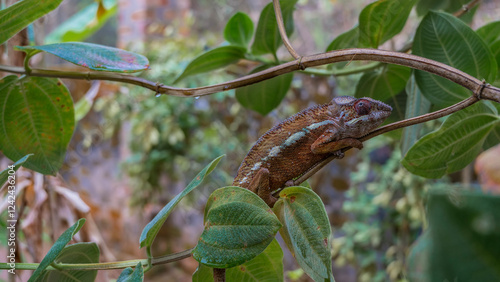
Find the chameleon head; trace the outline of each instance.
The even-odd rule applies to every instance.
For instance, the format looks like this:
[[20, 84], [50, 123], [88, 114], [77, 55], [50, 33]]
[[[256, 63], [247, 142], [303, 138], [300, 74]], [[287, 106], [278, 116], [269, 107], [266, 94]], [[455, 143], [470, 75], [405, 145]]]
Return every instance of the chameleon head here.
[[379, 126], [392, 112], [392, 107], [382, 102], [367, 97], [359, 98], [360, 99], [348, 96], [343, 96], [341, 97], [337, 97], [333, 99], [329, 108], [329, 112], [337, 112], [341, 123], [343, 123], [347, 132], [352, 132], [352, 137], [356, 138], [364, 136]]

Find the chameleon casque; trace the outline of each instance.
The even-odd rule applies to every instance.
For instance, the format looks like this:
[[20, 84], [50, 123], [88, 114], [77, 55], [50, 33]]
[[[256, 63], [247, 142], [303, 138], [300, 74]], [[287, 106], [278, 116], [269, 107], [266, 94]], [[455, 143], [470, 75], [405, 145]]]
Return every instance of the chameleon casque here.
[[348, 96], [335, 97], [330, 103], [308, 108], [294, 115], [275, 126], [259, 138], [242, 162], [232, 185], [246, 188], [259, 195], [271, 208], [277, 200], [272, 194], [277, 190], [289, 186], [295, 185], [294, 180], [311, 170], [322, 161], [334, 155], [338, 158], [343, 158], [343, 153], [339, 150], [349, 146], [361, 149], [363, 145], [358, 139], [376, 128], [391, 114], [392, 108], [382, 102], [369, 98], [356, 98]]

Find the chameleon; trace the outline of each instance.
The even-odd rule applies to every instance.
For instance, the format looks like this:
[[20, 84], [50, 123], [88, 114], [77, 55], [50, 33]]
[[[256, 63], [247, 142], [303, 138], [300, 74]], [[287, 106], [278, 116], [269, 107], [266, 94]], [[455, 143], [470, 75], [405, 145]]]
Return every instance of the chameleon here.
[[313, 169], [322, 162], [333, 155], [337, 158], [341, 158], [345, 155], [340, 150], [346, 147], [363, 148], [362, 142], [357, 139], [367, 134], [379, 126], [392, 113], [392, 108], [384, 103], [370, 98], [356, 98], [348, 96], [335, 97], [330, 103], [310, 107], [292, 116], [273, 127], [258, 139], [243, 160], [232, 185], [248, 189], [256, 194], [272, 207], [277, 200], [273, 195], [282, 188], [295, 185], [294, 181]]

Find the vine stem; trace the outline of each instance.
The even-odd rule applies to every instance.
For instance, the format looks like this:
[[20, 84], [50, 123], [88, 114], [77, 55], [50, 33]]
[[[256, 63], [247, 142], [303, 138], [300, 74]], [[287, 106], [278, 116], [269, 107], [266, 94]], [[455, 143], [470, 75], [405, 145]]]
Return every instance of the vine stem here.
[[[140, 261], [143, 266], [148, 266], [148, 259], [137, 259], [135, 260], [131, 260], [115, 262], [105, 263], [86, 263], [78, 264], [60, 263], [54, 264], [46, 268], [48, 270], [56, 270], [54, 269], [63, 270], [100, 270], [121, 269], [129, 267], [135, 267]], [[164, 256], [157, 257], [151, 259], [151, 265], [156, 265], [168, 263], [180, 260], [191, 256], [193, 248], [177, 253]], [[16, 269], [23, 270], [35, 270], [39, 265], [39, 263], [15, 263]], [[9, 263], [0, 263], [0, 269], [10, 269]]]
[[[442, 63], [415, 55], [391, 51], [361, 48], [352, 48], [306, 56], [296, 60], [278, 65], [265, 70], [223, 83], [208, 86], [193, 88], [177, 88], [163, 85], [138, 77], [123, 74], [92, 72], [72, 72], [38, 69], [32, 69], [31, 76], [68, 78], [73, 79], [100, 80], [117, 81], [142, 86], [158, 93], [182, 97], [194, 97], [207, 95], [241, 87], [259, 82], [287, 73], [305, 68], [323, 65], [337, 62], [352, 61], [376, 61], [405, 66], [435, 74], [445, 78], [473, 91], [483, 84], [480, 80], [462, 71]], [[500, 102], [500, 89], [492, 86], [486, 86], [483, 92], [483, 98], [495, 101]], [[13, 73], [26, 74], [24, 68], [0, 65], [0, 70]]]
[[296, 52], [292, 46], [288, 37], [284, 26], [284, 22], [282, 14], [280, 5], [279, 0], [273, 0], [273, 5], [275, 13], [278, 29], [285, 47], [287, 48], [287, 49], [294, 59], [299, 59], [301, 56]]

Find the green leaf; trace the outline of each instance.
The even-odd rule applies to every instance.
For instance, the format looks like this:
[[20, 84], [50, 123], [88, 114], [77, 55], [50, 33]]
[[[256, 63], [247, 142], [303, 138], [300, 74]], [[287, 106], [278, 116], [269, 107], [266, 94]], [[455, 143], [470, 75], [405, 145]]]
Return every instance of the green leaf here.
[[130, 267], [124, 269], [120, 275], [117, 280], [117, 282], [142, 282], [144, 279], [144, 273], [143, 268], [141, 262], [139, 262], [136, 266], [134, 270]]
[[354, 48], [358, 46], [359, 28], [360, 27], [356, 26], [354, 27], [348, 31], [341, 34], [334, 39], [328, 46], [326, 50], [326, 52], [343, 49], [350, 48]]
[[189, 63], [185, 70], [181, 74], [174, 82], [175, 83], [179, 81], [188, 76], [207, 72], [218, 69], [237, 62], [241, 59], [245, 58], [246, 48], [238, 46], [225, 46], [221, 47], [218, 47], [207, 52], [199, 56]]
[[500, 32], [498, 32], [500, 29], [500, 21], [496, 21], [488, 24], [478, 29], [476, 32], [486, 43], [490, 48], [496, 60], [497, 64], [500, 70]]
[[[448, 14], [435, 12], [429, 12], [421, 22], [416, 32], [413, 47], [414, 54], [438, 61], [459, 69], [479, 79], [485, 79], [492, 82], [496, 76], [497, 68], [496, 62], [489, 48], [480, 37], [465, 24], [456, 18]], [[470, 90], [446, 79], [420, 70], [416, 70], [415, 75], [416, 81], [424, 96], [432, 103], [440, 107], [444, 107], [458, 102], [470, 96]]]
[[417, 0], [405, 0], [403, 4], [401, 0], [379, 0], [368, 5], [361, 11], [359, 18], [359, 46], [376, 48], [400, 32], [404, 26], [411, 10]]
[[424, 282], [429, 281], [429, 261], [430, 257], [429, 256], [432, 245], [431, 235], [429, 229], [425, 230], [413, 244], [408, 255], [408, 275], [409, 281]]
[[43, 1], [37, 0], [22, 0], [24, 1], [19, 1], [3, 10], [0, 10], [0, 44], [3, 43], [30, 24], [30, 23], [48, 13], [58, 7], [63, 0], [47, 0]]
[[[100, 252], [96, 243], [92, 242], [83, 242], [66, 246], [57, 257], [54, 261], [56, 263], [69, 263], [73, 264], [78, 263], [98, 263]], [[53, 270], [51, 271], [45, 270], [41, 276], [37, 281], [46, 281], [71, 282], [82, 281], [80, 282], [95, 281], [97, 274], [97, 270], [77, 270], [66, 269], [62, 270]]]
[[429, 222], [432, 242], [432, 248], [429, 249], [430, 281], [500, 281], [500, 237], [500, 197], [472, 192], [463, 191], [450, 194], [440, 191], [431, 191], [428, 203]]
[[147, 58], [139, 54], [115, 48], [91, 43], [79, 42], [68, 42], [37, 46], [16, 46], [15, 50], [23, 51], [28, 53], [38, 51], [43, 51], [52, 54], [72, 63], [92, 70], [127, 73], [137, 72], [149, 69], [149, 62]]
[[44, 174], [54, 174], [59, 170], [63, 163], [67, 147], [74, 131], [75, 120], [72, 97], [65, 86], [60, 80], [52, 78], [26, 77], [19, 79], [15, 76], [11, 75], [0, 80], [0, 131], [3, 135], [0, 139], [0, 149], [10, 160], [16, 160], [28, 154], [35, 154], [27, 160], [23, 166]]
[[[265, 250], [255, 258], [241, 265], [226, 269], [226, 281], [246, 282], [273, 281], [279, 282], [283, 280], [283, 253], [276, 239], [274, 239]], [[213, 281], [213, 272], [211, 268], [200, 263], [193, 276], [192, 280], [193, 282], [202, 281], [210, 282]]]
[[[18, 170], [20, 166], [22, 166], [30, 156], [34, 155], [32, 154], [28, 154], [17, 161], [13, 164], [7, 168], [0, 172], [0, 189], [6, 183], [9, 177], [11, 171], [15, 171], [14, 172]], [[9, 168], [12, 166], [14, 168]], [[10, 183], [8, 184], [12, 184], [14, 183]]]
[[232, 44], [241, 46], [246, 48], [251, 40], [253, 35], [254, 30], [254, 26], [252, 21], [250, 17], [246, 14], [242, 12], [238, 12], [230, 18], [225, 27], [224, 32], [224, 37], [228, 42]]
[[140, 247], [151, 246], [161, 227], [169, 215], [182, 198], [184, 197], [201, 183], [207, 175], [209, 175], [215, 168], [221, 159], [225, 155], [222, 155], [215, 159], [209, 164], [201, 171], [197, 175], [189, 184], [184, 190], [173, 199], [165, 206], [162, 209], [154, 218], [154, 219], [147, 224], [143, 230], [140, 237]]
[[272, 209], [278, 217], [283, 226], [279, 231], [282, 236], [289, 249], [302, 269], [315, 281], [334, 281], [332, 272], [330, 244], [331, 230], [327, 214], [323, 204], [319, 196], [309, 189], [304, 187], [288, 187], [280, 192], [280, 198]]
[[48, 44], [75, 41], [83, 41], [99, 30], [112, 16], [116, 15], [118, 9], [117, 0], [104, 0], [102, 1], [97, 1], [80, 10], [54, 29], [50, 34], [45, 37], [44, 44]]
[[402, 164], [411, 172], [417, 175], [429, 178], [439, 178], [446, 174], [460, 170], [470, 163], [480, 152], [486, 137], [495, 125], [499, 123], [500, 117], [496, 115], [496, 110], [485, 103], [481, 102], [474, 105], [449, 116], [439, 129], [426, 135], [416, 142], [414, 146], [409, 150], [402, 161]]
[[370, 97], [377, 100], [385, 101], [391, 97], [393, 97], [404, 90], [411, 73], [411, 69], [409, 68], [397, 65], [385, 65], [384, 67], [371, 71], [365, 72], [359, 81], [356, 88], [356, 97]]
[[204, 230], [193, 252], [193, 258], [199, 262], [211, 267], [222, 268], [230, 268], [244, 263], [251, 260], [261, 253], [272, 242], [275, 235], [281, 226], [278, 220], [266, 203], [259, 198], [256, 194], [246, 189], [238, 187], [226, 187], [215, 190], [212, 194], [207, 202], [204, 216], [205, 226]]
[[[266, 115], [279, 105], [285, 96], [289, 89], [293, 78], [293, 73], [287, 73], [261, 82], [236, 89], [235, 93], [237, 99], [240, 104], [263, 115]], [[255, 73], [264, 70], [270, 66], [260, 66], [252, 71], [251, 73]]]
[[[406, 86], [407, 101], [405, 115], [404, 119], [408, 119], [428, 113], [430, 108], [430, 103], [422, 94], [416, 83], [414, 75], [413, 77], [412, 75]], [[411, 126], [403, 128], [403, 138], [401, 144], [402, 150], [402, 155], [405, 155], [409, 148], [413, 146], [420, 137], [420, 133], [423, 126], [423, 124], [418, 124]]]
[[[258, 55], [266, 54], [270, 53], [276, 56], [276, 52], [282, 44], [282, 40], [280, 36], [272, 3], [265, 6], [260, 15], [253, 43], [251, 49], [253, 54]], [[280, 4], [282, 12], [285, 29], [287, 36], [291, 36], [294, 30], [293, 11], [298, 0], [281, 0]]]
[[47, 267], [54, 262], [54, 261], [64, 249], [68, 242], [72, 240], [73, 236], [79, 231], [85, 222], [85, 219], [79, 219], [76, 223], [65, 231], [56, 241], [46, 255], [42, 260], [32, 275], [27, 282], [33, 281], [37, 281]]

